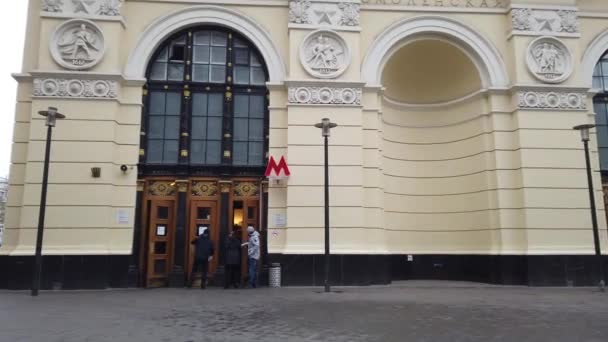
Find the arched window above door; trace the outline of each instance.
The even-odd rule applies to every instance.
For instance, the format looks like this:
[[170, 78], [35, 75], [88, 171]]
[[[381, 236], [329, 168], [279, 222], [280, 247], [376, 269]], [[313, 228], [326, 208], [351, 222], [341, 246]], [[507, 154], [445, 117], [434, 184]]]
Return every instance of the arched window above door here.
[[593, 88], [600, 91], [594, 98], [594, 110], [596, 114], [596, 128], [600, 161], [601, 170], [608, 175], [608, 53], [606, 53], [597, 64], [594, 70], [593, 77]]
[[177, 33], [158, 48], [148, 67], [143, 116], [142, 163], [151, 166], [188, 165], [194, 167], [219, 167], [261, 168], [265, 165], [268, 146], [268, 108], [266, 83], [268, 74], [262, 58], [255, 46], [237, 33], [223, 28], [200, 27]]

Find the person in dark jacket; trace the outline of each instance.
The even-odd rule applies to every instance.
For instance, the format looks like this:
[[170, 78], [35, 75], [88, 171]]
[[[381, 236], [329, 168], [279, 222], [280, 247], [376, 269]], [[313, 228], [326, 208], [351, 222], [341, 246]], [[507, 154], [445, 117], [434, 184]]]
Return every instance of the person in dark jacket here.
[[241, 262], [241, 241], [235, 231], [231, 231], [225, 243], [225, 269], [224, 290], [232, 286], [235, 288], [239, 288], [239, 274]]
[[195, 259], [193, 265], [191, 279], [190, 283], [190, 287], [192, 287], [193, 278], [198, 269], [201, 268], [201, 289], [205, 289], [207, 280], [208, 266], [214, 254], [214, 249], [213, 242], [209, 238], [209, 233], [207, 229], [204, 232], [192, 241], [192, 244], [195, 245]]

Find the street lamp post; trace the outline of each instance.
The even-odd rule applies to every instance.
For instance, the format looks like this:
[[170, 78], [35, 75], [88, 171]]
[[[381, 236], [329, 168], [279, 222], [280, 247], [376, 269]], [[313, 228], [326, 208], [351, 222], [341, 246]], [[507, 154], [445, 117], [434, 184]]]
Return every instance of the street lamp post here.
[[599, 236], [594, 192], [590, 160], [588, 144], [590, 137], [589, 129], [596, 127], [595, 125], [589, 124], [574, 126], [573, 129], [580, 131], [582, 140], [584, 145], [586, 163], [586, 167], [588, 183], [589, 196], [591, 204], [591, 213], [593, 230], [595, 251], [596, 259], [599, 266], [599, 274], [600, 280], [598, 285], [600, 290], [604, 292], [605, 288], [604, 275]]
[[63, 119], [66, 117], [57, 111], [58, 108], [50, 107], [45, 111], [39, 111], [39, 115], [46, 117], [47, 134], [44, 164], [42, 185], [37, 234], [35, 256], [35, 263], [33, 273], [33, 278], [31, 292], [31, 296], [37, 296], [39, 291], [42, 266], [42, 247], [45, 215], [48, 177], [50, 152], [51, 148], [52, 127], [54, 127], [57, 119]]
[[329, 242], [330, 238], [329, 227], [329, 179], [328, 156], [328, 139], [330, 135], [330, 129], [337, 127], [337, 123], [331, 123], [329, 118], [323, 118], [321, 123], [315, 124], [315, 127], [322, 129], [322, 135], [324, 138], [324, 168], [325, 180], [324, 184], [325, 202], [325, 268], [324, 277], [325, 293], [330, 292], [329, 278], [330, 264], [330, 251]]

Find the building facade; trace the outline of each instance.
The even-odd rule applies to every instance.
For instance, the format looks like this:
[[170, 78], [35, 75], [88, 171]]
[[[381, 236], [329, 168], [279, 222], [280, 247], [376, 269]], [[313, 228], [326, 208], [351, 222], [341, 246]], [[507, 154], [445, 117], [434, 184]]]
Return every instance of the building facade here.
[[[13, 75], [19, 83], [4, 241], [0, 250], [1, 288], [26, 288], [30, 284], [40, 197], [45, 136], [44, 120], [37, 113], [51, 105], [67, 116], [54, 130], [45, 228], [43, 287], [80, 288], [182, 286], [189, 277], [193, 251], [189, 240], [207, 228], [218, 247], [231, 230], [242, 234], [252, 225], [262, 234], [262, 263], [281, 262], [284, 285], [311, 285], [323, 282], [323, 140], [314, 124], [326, 117], [338, 124], [330, 137], [331, 273], [334, 284], [384, 284], [403, 279], [445, 279], [533, 285], [588, 285], [598, 281], [583, 146], [574, 125], [593, 123], [598, 125], [591, 138], [592, 160], [602, 251], [608, 252], [602, 178], [608, 175], [608, 2], [586, 0], [100, 0], [92, 1], [30, 0], [23, 72]], [[263, 175], [270, 158], [287, 160], [291, 174], [287, 180], [269, 180]], [[223, 250], [219, 248], [210, 268], [214, 279], [223, 273]]]

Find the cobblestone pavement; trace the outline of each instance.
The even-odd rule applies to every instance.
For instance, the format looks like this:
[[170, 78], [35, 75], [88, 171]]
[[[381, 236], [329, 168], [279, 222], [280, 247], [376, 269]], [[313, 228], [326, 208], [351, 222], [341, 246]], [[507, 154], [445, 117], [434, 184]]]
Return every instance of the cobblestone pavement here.
[[608, 293], [601, 293], [592, 288], [536, 288], [424, 282], [408, 282], [385, 287], [338, 288], [339, 293], [320, 293], [321, 288], [292, 288], [248, 290], [198, 289], [178, 289], [41, 292], [40, 298], [31, 298], [28, 292], [0, 292], [0, 342], [26, 342], [141, 341], [151, 342], [248, 341], [349, 341], [519, 341], [608, 341]]

